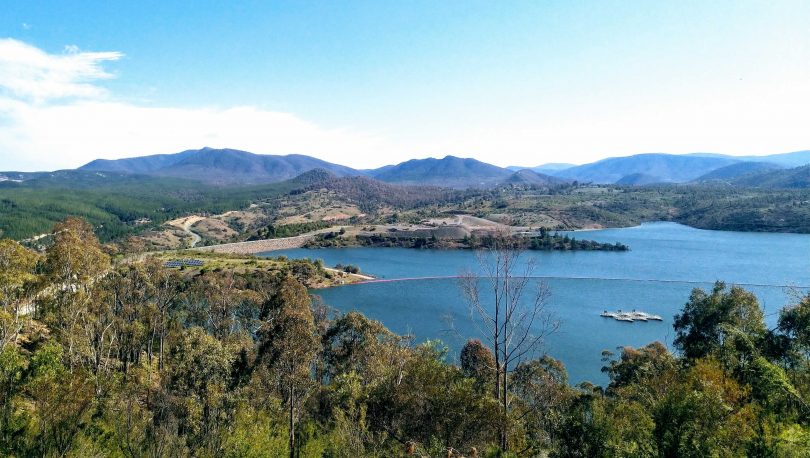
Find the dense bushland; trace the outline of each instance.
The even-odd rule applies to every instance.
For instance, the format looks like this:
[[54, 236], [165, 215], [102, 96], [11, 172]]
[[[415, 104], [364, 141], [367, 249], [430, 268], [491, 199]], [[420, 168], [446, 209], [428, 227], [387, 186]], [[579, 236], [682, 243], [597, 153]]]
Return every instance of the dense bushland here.
[[[497, 369], [491, 347], [473, 339], [461, 351], [458, 365], [442, 344], [433, 340], [417, 344], [411, 337], [394, 335], [381, 324], [356, 313], [338, 314], [310, 296], [293, 271], [285, 268], [244, 273], [222, 270], [189, 275], [164, 269], [157, 261], [113, 263], [86, 222], [70, 218], [55, 227], [54, 244], [44, 253], [35, 253], [10, 240], [0, 240], [0, 456], [400, 456], [413, 453], [429, 456], [573, 456], [603, 457], [806, 456], [810, 446], [810, 297], [798, 297], [795, 304], [781, 311], [775, 329], [767, 328], [756, 297], [744, 289], [717, 283], [711, 291], [694, 290], [674, 322], [676, 355], [660, 343], [603, 354], [609, 386], [569, 385], [563, 364], [547, 355], [526, 355], [505, 373]], [[506, 403], [496, 395], [496, 380], [506, 392]], [[508, 453], [497, 449], [508, 442]]]

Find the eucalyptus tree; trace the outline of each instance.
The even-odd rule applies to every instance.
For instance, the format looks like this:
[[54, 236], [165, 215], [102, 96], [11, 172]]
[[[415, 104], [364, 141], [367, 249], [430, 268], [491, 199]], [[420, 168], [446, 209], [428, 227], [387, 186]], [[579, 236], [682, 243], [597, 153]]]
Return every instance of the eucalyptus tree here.
[[676, 334], [674, 342], [676, 348], [680, 350], [685, 358], [690, 361], [709, 356], [715, 356], [728, 368], [741, 375], [760, 353], [767, 331], [764, 321], [764, 315], [755, 295], [738, 286], [727, 287], [724, 282], [716, 282], [710, 293], [698, 288], [693, 290], [681, 313], [675, 316], [674, 327]]
[[276, 291], [270, 300], [266, 321], [259, 331], [260, 345], [260, 356], [277, 376], [279, 388], [287, 402], [288, 422], [288, 444], [290, 457], [294, 457], [296, 449], [296, 423], [300, 415], [302, 405], [313, 383], [311, 374], [315, 357], [319, 348], [317, 332], [311, 308], [311, 299], [305, 287], [290, 275], [286, 275], [280, 282]]
[[492, 386], [494, 372], [496, 366], [494, 353], [478, 339], [470, 339], [463, 347], [460, 353], [459, 358], [462, 370], [465, 376], [475, 379], [479, 388]]
[[0, 351], [5, 348], [8, 343], [15, 340], [22, 326], [21, 315], [28, 312], [25, 300], [30, 298], [34, 286], [38, 279], [35, 269], [40, 257], [38, 254], [24, 247], [17, 242], [9, 239], [2, 239], [0, 243]]
[[547, 285], [532, 278], [535, 267], [534, 258], [526, 256], [526, 241], [504, 230], [488, 236], [483, 248], [477, 251], [478, 266], [483, 277], [472, 272], [462, 274], [461, 289], [469, 305], [471, 314], [484, 340], [491, 348], [495, 358], [494, 376], [494, 395], [501, 405], [500, 447], [504, 451], [508, 450], [508, 420], [510, 408], [509, 375], [519, 363], [529, 358], [541, 348], [545, 339], [559, 328], [559, 323], [547, 307], [550, 294]]
[[45, 321], [55, 329], [66, 344], [68, 362], [71, 369], [81, 362], [79, 343], [84, 330], [79, 326], [87, 313], [91, 302], [95, 300], [93, 284], [106, 274], [110, 266], [110, 258], [103, 250], [90, 224], [81, 219], [71, 217], [55, 225], [53, 232], [54, 243], [47, 251], [45, 262], [45, 275], [50, 287], [52, 300], [45, 312]]

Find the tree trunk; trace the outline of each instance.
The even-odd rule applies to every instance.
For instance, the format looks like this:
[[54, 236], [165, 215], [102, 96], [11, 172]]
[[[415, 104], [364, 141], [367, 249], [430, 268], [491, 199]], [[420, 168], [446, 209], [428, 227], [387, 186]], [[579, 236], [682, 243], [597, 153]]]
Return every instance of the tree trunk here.
[[501, 427], [501, 449], [505, 452], [509, 451], [509, 447], [508, 440], [509, 434], [507, 430], [509, 429], [509, 399], [507, 396], [509, 379], [506, 370], [506, 365], [504, 362], [503, 375], [503, 381], [501, 384], [501, 404], [503, 407], [503, 424]]
[[295, 444], [294, 403], [294, 389], [291, 384], [289, 391], [289, 458], [295, 458]]

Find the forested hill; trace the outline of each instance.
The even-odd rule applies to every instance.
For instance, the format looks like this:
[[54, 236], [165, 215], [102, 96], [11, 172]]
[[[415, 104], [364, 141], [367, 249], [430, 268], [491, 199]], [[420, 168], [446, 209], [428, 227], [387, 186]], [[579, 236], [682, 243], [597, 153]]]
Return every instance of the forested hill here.
[[[305, 177], [313, 181], [306, 186], [293, 192], [301, 193], [321, 189], [330, 191], [351, 202], [356, 204], [362, 208], [372, 209], [382, 205], [392, 206], [398, 208], [409, 208], [434, 205], [448, 202], [458, 198], [459, 193], [448, 189], [435, 186], [404, 186], [387, 183], [367, 177], [331, 177], [320, 174], [317, 180], [309, 173]], [[300, 181], [300, 177], [292, 182]]]
[[790, 169], [765, 171], [758, 173], [744, 175], [732, 181], [732, 184], [739, 186], [781, 189], [810, 189], [810, 165]]
[[570, 183], [572, 181], [570, 180], [553, 176], [532, 170], [528, 169], [523, 169], [514, 172], [513, 174], [503, 181], [503, 184], [510, 185], [528, 185], [545, 187], [554, 186], [558, 186]]
[[765, 162], [739, 162], [716, 169], [695, 179], [696, 182], [719, 181], [728, 182], [732, 183], [739, 178], [764, 172], [779, 170], [785, 168], [775, 163]]
[[[251, 204], [262, 203], [272, 209], [292, 199], [298, 212], [307, 213], [309, 191], [326, 191], [325, 205], [352, 205], [368, 216], [367, 223], [376, 223], [399, 220], [414, 222], [443, 214], [469, 214], [486, 218], [507, 218], [522, 226], [574, 229], [596, 225], [606, 227], [628, 226], [647, 221], [668, 220], [708, 229], [780, 232], [810, 232], [810, 166], [743, 176], [745, 187], [722, 185], [618, 186], [596, 186], [568, 183], [548, 185], [545, 178], [525, 171], [505, 184], [488, 188], [452, 189], [435, 186], [410, 186], [387, 183], [364, 176], [339, 176], [327, 170], [316, 168], [291, 180], [270, 184], [246, 186], [212, 186], [193, 180], [139, 175], [119, 172], [64, 171], [41, 173], [15, 174], [13, 179], [0, 182], [0, 235], [20, 240], [46, 233], [55, 222], [72, 215], [84, 217], [97, 228], [97, 233], [105, 242], [157, 226], [169, 220], [194, 213], [209, 215], [248, 208]], [[237, 237], [246, 236], [240, 228], [235, 226]]]
[[285, 194], [295, 186], [284, 182], [267, 185], [232, 188], [210, 187], [196, 181], [134, 175], [126, 173], [106, 172], [63, 171], [20, 182], [0, 182], [0, 237], [22, 239], [47, 233], [54, 224], [68, 216], [80, 216], [92, 222], [101, 238], [108, 241], [142, 229], [168, 220], [192, 213], [214, 213], [243, 208], [256, 200]]
[[693, 180], [715, 169], [737, 162], [735, 159], [724, 157], [708, 157], [689, 155], [650, 154], [641, 154], [633, 156], [610, 158], [601, 160], [593, 163], [566, 169], [555, 174], [561, 177], [587, 182], [600, 183], [614, 183], [631, 174], [642, 174], [655, 178], [645, 180], [645, 182], [685, 182]]
[[406, 184], [423, 184], [457, 188], [480, 187], [501, 183], [512, 175], [512, 171], [473, 159], [447, 156], [441, 159], [416, 159], [370, 171], [370, 175], [379, 180], [393, 183]]
[[91, 171], [115, 171], [194, 180], [221, 185], [263, 184], [288, 180], [308, 171], [319, 168], [340, 176], [360, 175], [356, 170], [304, 155], [291, 155], [281, 156], [256, 154], [238, 150], [205, 148], [198, 150], [190, 150], [171, 155], [158, 155], [116, 160], [97, 160], [83, 166], [79, 169]]

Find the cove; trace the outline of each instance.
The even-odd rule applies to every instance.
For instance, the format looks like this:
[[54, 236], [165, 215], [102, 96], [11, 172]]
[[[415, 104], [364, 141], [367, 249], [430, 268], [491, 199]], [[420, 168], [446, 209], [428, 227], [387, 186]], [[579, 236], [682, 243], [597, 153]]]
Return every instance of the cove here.
[[[708, 289], [716, 279], [743, 286], [756, 294], [765, 311], [767, 324], [774, 326], [779, 308], [791, 303], [810, 286], [810, 235], [730, 232], [701, 230], [673, 223], [648, 223], [637, 227], [573, 232], [574, 237], [609, 243], [620, 242], [631, 247], [629, 252], [580, 251], [576, 252], [527, 252], [523, 258], [534, 260], [536, 281], [544, 281], [552, 291], [547, 308], [562, 322], [559, 331], [547, 339], [543, 351], [565, 363], [572, 383], [588, 380], [603, 385], [608, 380], [601, 372], [603, 350], [613, 351], [623, 345], [640, 346], [657, 340], [671, 346], [674, 335], [671, 323], [694, 287]], [[459, 287], [456, 276], [465, 271], [478, 271], [475, 253], [467, 250], [422, 250], [399, 248], [333, 248], [312, 250], [300, 249], [271, 252], [267, 256], [322, 259], [326, 265], [356, 264], [366, 273], [385, 280], [410, 279], [403, 281], [373, 282], [313, 291], [328, 304], [342, 311], [356, 310], [383, 323], [395, 333], [413, 333], [417, 340], [439, 339], [448, 345], [452, 358], [468, 338], [480, 336]], [[625, 323], [598, 316], [605, 309], [641, 310], [662, 316], [664, 321]]]

